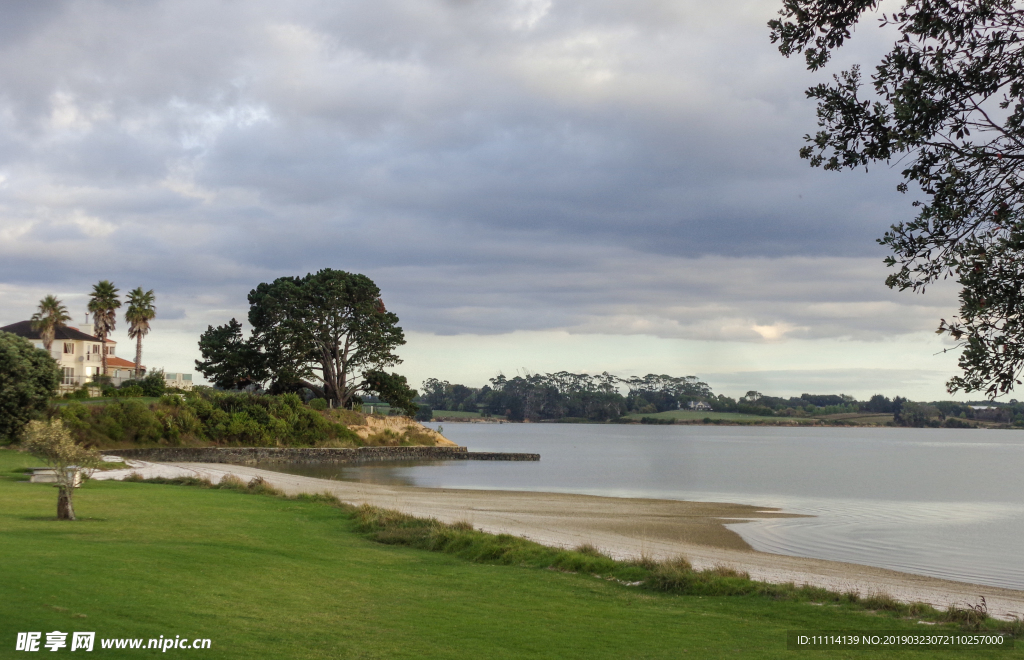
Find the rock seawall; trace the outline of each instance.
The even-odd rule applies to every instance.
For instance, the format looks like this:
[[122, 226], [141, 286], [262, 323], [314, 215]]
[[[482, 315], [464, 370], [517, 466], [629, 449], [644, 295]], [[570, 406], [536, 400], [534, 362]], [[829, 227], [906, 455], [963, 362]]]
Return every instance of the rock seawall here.
[[540, 459], [540, 454], [487, 452], [470, 452], [464, 447], [434, 447], [410, 446], [403, 447], [317, 448], [235, 447], [208, 447], [144, 448], [112, 450], [102, 450], [102, 454], [153, 462], [192, 462], [248, 464], [275, 462], [343, 463], [356, 463], [419, 460], [471, 460], [536, 461]]

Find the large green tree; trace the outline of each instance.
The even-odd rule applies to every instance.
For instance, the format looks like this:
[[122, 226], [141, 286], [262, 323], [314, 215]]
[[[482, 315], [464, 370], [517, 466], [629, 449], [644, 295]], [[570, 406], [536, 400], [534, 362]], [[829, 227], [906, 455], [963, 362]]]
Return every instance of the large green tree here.
[[[1024, 75], [1024, 9], [1011, 0], [909, 0], [896, 5], [896, 11], [879, 16], [880, 25], [897, 33], [897, 40], [865, 81], [858, 65], [833, 76], [833, 83], [815, 85], [806, 94], [818, 102], [819, 132], [804, 137], [808, 144], [800, 152], [811, 164], [829, 170], [864, 167], [875, 162], [898, 162], [902, 168], [901, 191], [919, 194], [917, 217], [894, 225], [879, 241], [893, 252], [886, 262], [896, 270], [886, 279], [887, 286], [921, 292], [939, 278], [954, 277], [961, 287], [959, 316], [938, 326], [963, 348], [959, 362], [964, 374], [948, 381], [950, 392], [983, 390], [992, 396], [1009, 391], [1019, 383], [1024, 363]], [[810, 71], [819, 70], [848, 39], [857, 23], [880, 6], [879, 0], [784, 0], [779, 18], [770, 22], [771, 36], [785, 56], [802, 53]]]
[[56, 361], [45, 351], [36, 348], [27, 340], [10, 333], [0, 332], [0, 443], [8, 443], [17, 439], [28, 422], [44, 411], [50, 398], [57, 392], [61, 378], [61, 373]]
[[116, 310], [122, 305], [118, 295], [119, 289], [115, 287], [113, 283], [107, 280], [103, 280], [93, 286], [87, 307], [88, 311], [93, 314], [94, 333], [101, 339], [101, 363], [102, 367], [101, 374], [106, 376], [107, 370], [107, 350], [105, 346], [108, 334], [116, 328]]
[[195, 362], [198, 371], [218, 387], [229, 390], [242, 389], [251, 386], [260, 387], [267, 381], [270, 375], [266, 367], [266, 361], [263, 354], [254, 342], [246, 340], [243, 336], [241, 323], [233, 318], [226, 324], [215, 328], [211, 325], [201, 336], [199, 342], [200, 352], [204, 359]]
[[32, 329], [40, 333], [40, 337], [47, 351], [51, 350], [57, 329], [66, 325], [71, 319], [67, 309], [59, 299], [52, 295], [48, 295], [41, 299], [37, 312], [31, 317]]
[[150, 322], [156, 314], [154, 290], [144, 291], [140, 286], [128, 293], [127, 298], [127, 308], [125, 312], [125, 319], [129, 325], [128, 333], [129, 337], [136, 340], [136, 349], [134, 369], [134, 376], [137, 380], [140, 374], [142, 351], [142, 340], [150, 331]]
[[240, 381], [239, 374], [267, 374], [273, 382], [272, 389], [308, 388], [338, 406], [345, 407], [358, 403], [360, 393], [372, 393], [400, 408], [414, 410], [410, 400], [416, 396], [402, 377], [384, 370], [402, 362], [394, 352], [405, 340], [396, 315], [385, 309], [378, 287], [367, 276], [331, 269], [326, 269], [301, 277], [283, 277], [256, 287], [249, 293], [251, 338], [243, 341], [240, 326], [234, 319], [226, 326], [208, 329], [199, 340], [204, 361], [197, 361], [197, 368], [205, 375], [222, 376], [224, 383]]

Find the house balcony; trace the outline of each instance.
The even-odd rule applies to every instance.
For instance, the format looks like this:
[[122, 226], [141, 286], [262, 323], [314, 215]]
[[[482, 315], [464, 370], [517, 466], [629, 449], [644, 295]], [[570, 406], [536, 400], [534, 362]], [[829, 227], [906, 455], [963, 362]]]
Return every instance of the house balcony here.
[[[61, 380], [60, 391], [62, 393], [76, 390], [85, 385], [95, 385], [98, 389], [100, 385], [95, 382], [95, 377], [86, 375], [74, 376], [64, 375]], [[118, 387], [127, 381], [132, 380], [131, 376], [118, 377], [112, 375], [109, 379], [109, 383], [114, 386]]]

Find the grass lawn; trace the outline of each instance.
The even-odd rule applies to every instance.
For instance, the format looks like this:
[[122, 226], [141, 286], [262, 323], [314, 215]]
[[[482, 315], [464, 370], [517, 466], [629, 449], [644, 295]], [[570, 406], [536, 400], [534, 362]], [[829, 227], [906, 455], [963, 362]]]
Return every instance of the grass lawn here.
[[671, 410], [658, 413], [635, 413], [623, 416], [627, 419], [639, 420], [644, 417], [690, 421], [706, 419], [727, 421], [746, 422], [786, 422], [801, 421], [807, 423], [811, 422], [811, 418], [779, 417], [772, 417], [729, 412], [696, 411], [684, 410]]
[[432, 413], [434, 418], [454, 418], [461, 419], [480, 418], [482, 415], [478, 412], [457, 411], [437, 410], [433, 410]]
[[822, 416], [817, 419], [852, 422], [857, 424], [876, 425], [881, 425], [894, 422], [894, 415], [885, 413], [867, 413], [860, 412], [856, 413], [846, 413]]
[[[321, 503], [190, 487], [136, 483], [90, 482], [76, 495], [77, 522], [54, 521], [56, 493], [50, 485], [24, 483], [16, 470], [37, 463], [23, 455], [0, 449], [0, 657], [13, 657], [16, 632], [95, 631], [98, 638], [179, 636], [212, 639], [210, 651], [170, 650], [167, 655], [225, 658], [789, 658], [784, 634], [791, 629], [940, 631], [945, 629], [837, 606], [773, 601], [764, 597], [699, 597], [663, 595], [583, 575], [533, 568], [473, 563], [444, 554], [374, 543], [355, 531], [351, 513]], [[1010, 651], [803, 651], [801, 658], [960, 657], [1023, 657], [1020, 648]], [[101, 650], [97, 641], [97, 657], [149, 657], [156, 650]]]

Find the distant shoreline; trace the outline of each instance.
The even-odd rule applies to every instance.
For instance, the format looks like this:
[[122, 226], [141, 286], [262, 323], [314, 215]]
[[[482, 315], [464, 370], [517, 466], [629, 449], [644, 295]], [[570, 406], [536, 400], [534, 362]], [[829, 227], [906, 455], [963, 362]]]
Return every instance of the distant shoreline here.
[[646, 422], [639, 419], [623, 419], [608, 421], [597, 421], [570, 419], [558, 419], [531, 421], [512, 421], [504, 419], [477, 417], [441, 417], [432, 419], [429, 423], [450, 424], [571, 424], [594, 425], [657, 426], [755, 426], [805, 428], [907, 428], [973, 430], [985, 429], [1020, 430], [1024, 429], [1006, 424], [980, 422], [961, 426], [929, 426], [917, 427], [897, 425], [893, 423], [859, 422], [852, 420], [809, 419], [805, 420], [783, 419], [776, 420], [766, 419], [745, 420], [739, 419], [684, 419], [666, 420], [655, 418], [655, 422]]

